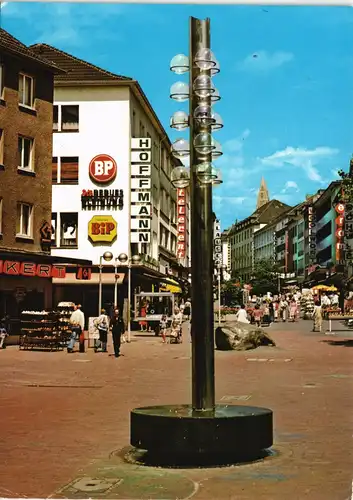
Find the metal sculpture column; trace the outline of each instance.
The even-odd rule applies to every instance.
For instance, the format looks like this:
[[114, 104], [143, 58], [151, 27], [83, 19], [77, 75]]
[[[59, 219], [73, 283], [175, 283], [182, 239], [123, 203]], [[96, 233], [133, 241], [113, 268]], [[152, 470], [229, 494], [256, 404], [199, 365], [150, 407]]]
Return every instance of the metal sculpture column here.
[[[210, 68], [201, 70], [195, 63], [196, 54], [206, 54], [210, 49], [210, 19], [202, 20], [191, 17], [190, 22], [190, 47], [189, 54], [190, 80], [189, 84], [190, 94], [189, 102], [190, 132], [190, 170], [191, 240], [192, 306], [192, 405], [194, 411], [215, 411], [214, 343], [213, 266], [213, 230], [212, 207], [212, 183], [201, 184], [198, 179], [199, 174], [209, 175], [208, 169], [212, 168], [212, 149], [211, 122], [206, 119], [202, 122], [194, 119], [196, 110], [200, 105], [204, 105], [205, 115], [211, 108], [211, 95], [208, 89], [211, 78]], [[202, 156], [203, 164], [199, 163], [197, 150], [195, 144], [204, 149]], [[199, 81], [199, 92], [194, 90], [197, 85]]]
[[[182, 161], [190, 156], [190, 170], [182, 164], [171, 171], [171, 182], [175, 188], [190, 189], [191, 221], [192, 339], [192, 403], [136, 408], [131, 413], [131, 431], [130, 442], [137, 453], [145, 453], [145, 460], [160, 465], [166, 463], [170, 465], [190, 462], [195, 465], [228, 463], [240, 460], [249, 460], [260, 457], [262, 452], [273, 445], [272, 410], [265, 408], [215, 404], [214, 331], [213, 275], [214, 271], [213, 250], [212, 186], [222, 183], [220, 171], [214, 168], [212, 161], [222, 154], [220, 144], [213, 139], [211, 132], [223, 127], [221, 117], [213, 112], [211, 104], [219, 100], [219, 96], [211, 77], [219, 72], [219, 65], [210, 48], [210, 20], [190, 18], [190, 57], [180, 53], [171, 60], [171, 70], [180, 76], [190, 71], [189, 84], [183, 81], [173, 83], [169, 97], [180, 103], [189, 100], [189, 115], [184, 111], [176, 111], [171, 118], [171, 127], [177, 130], [191, 129], [189, 141], [179, 138], [173, 142], [171, 151], [174, 156]], [[180, 222], [186, 224], [185, 218]]]

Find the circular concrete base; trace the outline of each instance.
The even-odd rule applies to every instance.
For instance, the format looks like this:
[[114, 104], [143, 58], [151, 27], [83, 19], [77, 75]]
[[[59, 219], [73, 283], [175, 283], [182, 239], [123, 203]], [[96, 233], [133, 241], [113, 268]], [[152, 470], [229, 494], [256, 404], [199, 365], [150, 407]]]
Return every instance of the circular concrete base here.
[[131, 430], [130, 441], [131, 445], [140, 450], [146, 450], [150, 457], [160, 457], [160, 461], [180, 462], [189, 462], [194, 464], [231, 462], [250, 461], [261, 458], [273, 444], [273, 412], [269, 409], [249, 406], [217, 405], [214, 412], [194, 412], [190, 404], [137, 408], [131, 411]]

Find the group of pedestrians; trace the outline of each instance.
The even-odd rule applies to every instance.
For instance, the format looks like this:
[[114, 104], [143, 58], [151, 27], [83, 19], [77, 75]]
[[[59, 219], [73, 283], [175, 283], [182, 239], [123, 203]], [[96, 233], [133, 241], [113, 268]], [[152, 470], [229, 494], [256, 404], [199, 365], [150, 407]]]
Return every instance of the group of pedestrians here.
[[[108, 335], [111, 330], [114, 349], [114, 355], [116, 358], [120, 357], [120, 353], [121, 341], [125, 342], [125, 324], [119, 309], [117, 307], [111, 320], [103, 308], [99, 317], [95, 320], [94, 325], [97, 332], [95, 340], [94, 351], [95, 353], [100, 352], [107, 353]], [[82, 306], [78, 303], [70, 317], [71, 333], [67, 349], [67, 353], [73, 353], [75, 344], [79, 339], [80, 345], [80, 352], [84, 352], [85, 341], [84, 336], [85, 320], [85, 316], [82, 310]]]
[[259, 297], [247, 305], [243, 304], [236, 314], [236, 321], [249, 324], [251, 323], [258, 326], [265, 325], [270, 325], [275, 322], [280, 321], [284, 322], [289, 321], [298, 321], [299, 317], [299, 304], [300, 294], [295, 294], [291, 295], [273, 296], [267, 295], [264, 297]]

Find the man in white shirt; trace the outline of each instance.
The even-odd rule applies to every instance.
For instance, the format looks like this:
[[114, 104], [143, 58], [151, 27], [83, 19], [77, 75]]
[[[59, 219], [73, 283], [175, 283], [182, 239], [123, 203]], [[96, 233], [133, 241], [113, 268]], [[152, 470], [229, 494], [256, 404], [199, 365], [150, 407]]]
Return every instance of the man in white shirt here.
[[324, 293], [323, 293], [321, 297], [321, 306], [330, 306], [331, 304], [329, 297]]
[[75, 310], [71, 315], [70, 319], [70, 323], [74, 323], [80, 325], [81, 329], [84, 330], [85, 322], [85, 317], [83, 311], [81, 310], [82, 306], [79, 304], [75, 306]]
[[72, 353], [73, 351], [74, 346], [77, 339], [78, 332], [77, 325], [81, 331], [81, 333], [84, 329], [85, 323], [85, 319], [84, 314], [81, 309], [82, 306], [80, 304], [75, 306], [75, 310], [71, 315], [70, 319], [70, 323], [72, 326], [72, 332], [69, 343], [67, 347], [67, 349], [68, 353]]

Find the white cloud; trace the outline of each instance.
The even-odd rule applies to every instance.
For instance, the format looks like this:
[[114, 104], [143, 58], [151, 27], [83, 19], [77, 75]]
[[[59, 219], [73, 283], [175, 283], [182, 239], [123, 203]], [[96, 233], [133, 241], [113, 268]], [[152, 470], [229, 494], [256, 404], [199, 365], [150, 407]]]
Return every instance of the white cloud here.
[[294, 56], [292, 53], [283, 51], [277, 51], [270, 53], [264, 50], [261, 50], [247, 56], [238, 66], [239, 69], [244, 71], [259, 72], [266, 72], [277, 68], [293, 60]]
[[267, 157], [260, 159], [262, 164], [274, 167], [282, 167], [288, 164], [303, 169], [309, 179], [316, 182], [322, 183], [326, 182], [321, 176], [316, 166], [318, 162], [326, 159], [339, 153], [338, 149], [327, 147], [319, 147], [311, 149], [287, 147], [284, 150], [278, 151]]
[[287, 181], [285, 184], [285, 185], [281, 192], [284, 194], [288, 192], [289, 190], [293, 189], [297, 192], [299, 192], [299, 188], [296, 182], [294, 181]]
[[3, 9], [8, 3], [9, 2], [0, 2], [0, 8]]

